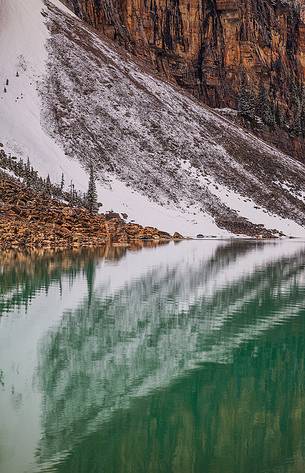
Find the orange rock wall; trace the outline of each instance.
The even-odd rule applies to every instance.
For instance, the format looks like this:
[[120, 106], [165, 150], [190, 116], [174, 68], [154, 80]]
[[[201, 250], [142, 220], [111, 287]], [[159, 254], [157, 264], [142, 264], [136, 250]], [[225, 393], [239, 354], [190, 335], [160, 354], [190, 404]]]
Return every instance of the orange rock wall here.
[[285, 123], [289, 125], [296, 115], [295, 93], [300, 95], [305, 73], [305, 47], [304, 0], [300, 0], [302, 8], [293, 6], [294, 2], [266, 0], [66, 0], [78, 15], [113, 39], [118, 41], [130, 49], [137, 55], [147, 57], [158, 70], [210, 105], [217, 107], [237, 107], [237, 94], [244, 76], [255, 96], [262, 85], [265, 89], [271, 103], [280, 109]]
[[278, 0], [274, 6], [272, 0], [65, 0], [72, 3], [76, 13], [111, 37], [127, 44], [138, 55], [149, 56], [158, 69], [213, 106], [236, 106], [236, 93], [240, 84], [241, 70], [244, 69], [254, 90], [262, 80], [271, 95], [289, 108], [289, 95], [292, 81], [303, 82], [305, 69], [305, 27], [297, 10]]

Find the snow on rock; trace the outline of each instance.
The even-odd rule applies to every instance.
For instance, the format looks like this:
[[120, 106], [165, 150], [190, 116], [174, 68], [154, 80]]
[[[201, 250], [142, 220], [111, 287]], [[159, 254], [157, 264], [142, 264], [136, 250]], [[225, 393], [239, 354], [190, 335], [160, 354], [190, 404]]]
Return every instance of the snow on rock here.
[[299, 194], [282, 185], [284, 178], [301, 189], [305, 181], [304, 167], [197, 102], [173, 86], [156, 78], [124, 51], [118, 49], [83, 24], [57, 0], [45, 3], [41, 0], [0, 0], [0, 41], [3, 46], [0, 52], [0, 139], [6, 150], [31, 161], [40, 174], [58, 180], [64, 171], [66, 184], [72, 179], [77, 188], [86, 191], [89, 165], [94, 165], [98, 178], [98, 192], [104, 210], [114, 210], [128, 215], [128, 220], [190, 235], [230, 236], [234, 233], [257, 235], [265, 228], [296, 236], [305, 236], [305, 203]]

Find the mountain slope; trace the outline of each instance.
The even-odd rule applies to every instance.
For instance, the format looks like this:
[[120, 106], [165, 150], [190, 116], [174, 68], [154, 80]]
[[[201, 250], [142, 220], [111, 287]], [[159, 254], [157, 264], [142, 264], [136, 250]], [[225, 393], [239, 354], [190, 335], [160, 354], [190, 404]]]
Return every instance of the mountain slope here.
[[156, 69], [206, 103], [214, 107], [229, 107], [237, 109], [240, 105], [240, 92], [246, 87], [251, 98], [250, 105], [255, 105], [255, 112], [261, 120], [241, 114], [241, 123], [255, 131], [284, 151], [303, 160], [305, 145], [305, 105], [304, 84], [305, 62], [305, 23], [301, 8], [305, 6], [304, 0], [171, 0], [109, 0], [105, 1], [87, 0], [62, 0], [81, 18], [125, 46], [138, 56], [144, 57], [153, 64]]
[[171, 232], [176, 230], [191, 235], [201, 234], [228, 235], [235, 233], [250, 235], [264, 234], [264, 228], [281, 231], [288, 235], [303, 236], [305, 219], [304, 193], [305, 171], [303, 166], [200, 104], [180, 90], [155, 77], [143, 64], [134, 62], [131, 56], [119, 49], [78, 20], [57, 2], [0, 0], [0, 41], [7, 46], [0, 53], [2, 84], [9, 80], [6, 91], [0, 89], [0, 138], [6, 150], [29, 158], [41, 174], [60, 180], [61, 171], [81, 189], [86, 190], [89, 165], [94, 165], [99, 178], [98, 191], [105, 210], [111, 209], [128, 214], [128, 218], [145, 225], [154, 225]]

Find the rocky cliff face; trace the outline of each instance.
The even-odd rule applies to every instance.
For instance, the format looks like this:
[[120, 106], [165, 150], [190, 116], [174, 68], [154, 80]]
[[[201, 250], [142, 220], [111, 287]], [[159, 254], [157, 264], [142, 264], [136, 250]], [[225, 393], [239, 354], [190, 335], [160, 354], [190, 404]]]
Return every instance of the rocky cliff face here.
[[290, 141], [287, 151], [291, 151], [300, 156], [303, 151], [305, 104], [303, 89], [305, 66], [305, 32], [303, 0], [299, 3], [291, 0], [91, 0], [64, 0], [78, 15], [113, 39], [117, 40], [132, 49], [134, 53], [149, 58], [158, 70], [213, 107], [222, 107], [241, 108], [245, 119], [251, 119], [251, 114], [260, 116], [265, 124], [256, 123], [267, 136], [269, 129], [279, 128], [285, 130], [285, 134], [276, 138], [284, 148], [289, 135]]

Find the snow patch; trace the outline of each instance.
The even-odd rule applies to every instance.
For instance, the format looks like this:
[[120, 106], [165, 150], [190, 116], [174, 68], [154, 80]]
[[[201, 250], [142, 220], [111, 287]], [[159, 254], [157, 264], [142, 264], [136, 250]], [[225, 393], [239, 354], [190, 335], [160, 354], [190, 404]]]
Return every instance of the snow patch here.
[[[27, 157], [44, 178], [49, 174], [54, 181], [59, 180], [63, 171], [68, 179], [73, 179], [76, 186], [82, 188], [87, 181], [87, 177], [79, 162], [73, 161], [66, 156], [63, 151], [47, 133], [41, 125], [41, 115], [42, 105], [38, 90], [39, 85], [46, 75], [46, 62], [48, 57], [45, 45], [50, 36], [43, 14], [43, 5], [41, 0], [0, 0], [0, 56], [1, 67], [0, 72], [0, 140], [4, 145], [6, 151], [23, 158], [26, 162]], [[68, 12], [69, 10], [58, 2], [54, 2], [57, 6], [61, 5], [63, 11]]]

